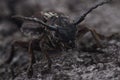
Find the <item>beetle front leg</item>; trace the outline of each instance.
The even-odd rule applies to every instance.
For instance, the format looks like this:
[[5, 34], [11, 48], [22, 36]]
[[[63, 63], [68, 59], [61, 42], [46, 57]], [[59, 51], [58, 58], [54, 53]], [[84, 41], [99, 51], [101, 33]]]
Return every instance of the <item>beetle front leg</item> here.
[[97, 44], [97, 47], [102, 47], [101, 43], [100, 42], [100, 38], [98, 34], [95, 33], [97, 32], [93, 29], [90, 29], [88, 28], [95, 40]]
[[76, 37], [80, 39], [88, 32], [92, 32], [91, 33], [97, 44], [97, 47], [102, 47], [101, 43], [100, 42], [100, 38], [101, 40], [104, 36], [98, 33], [93, 29], [87, 28], [88, 27], [84, 27], [78, 31]]

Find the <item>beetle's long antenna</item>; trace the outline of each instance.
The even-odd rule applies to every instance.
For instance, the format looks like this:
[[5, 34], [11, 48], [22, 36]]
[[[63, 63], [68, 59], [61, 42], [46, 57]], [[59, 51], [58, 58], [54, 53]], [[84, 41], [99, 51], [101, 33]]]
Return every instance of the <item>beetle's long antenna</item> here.
[[92, 7], [86, 12], [81, 16], [79, 20], [73, 23], [75, 25], [77, 25], [83, 21], [88, 14], [98, 7], [103, 5], [104, 4], [108, 3], [112, 0], [106, 0], [108, 1], [104, 1], [100, 3], [99, 3]]
[[19, 15], [15, 15], [17, 16], [12, 16], [12, 18], [18, 19], [31, 21], [39, 23], [47, 27], [48, 29], [56, 31], [54, 30], [56, 30], [58, 29], [52, 26], [48, 25], [41, 20], [36, 18], [28, 17], [21, 16]]

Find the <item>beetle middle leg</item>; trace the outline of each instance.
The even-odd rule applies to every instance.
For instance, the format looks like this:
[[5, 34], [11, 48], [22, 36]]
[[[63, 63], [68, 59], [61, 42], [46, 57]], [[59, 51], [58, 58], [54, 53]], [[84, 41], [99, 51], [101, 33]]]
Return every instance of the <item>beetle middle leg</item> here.
[[51, 69], [52, 61], [48, 54], [49, 53], [45, 50], [44, 52], [45, 56], [48, 60], [48, 68]]
[[49, 42], [47, 38], [49, 38], [45, 35], [41, 40], [39, 44], [40, 44], [41, 51], [45, 56], [47, 58], [48, 64], [47, 68], [41, 71], [42, 74], [47, 73], [51, 70], [52, 61], [47, 51], [49, 50], [49, 46], [46, 44]]
[[34, 48], [33, 44], [33, 40], [32, 39], [29, 43], [28, 50], [29, 55], [30, 53], [30, 63], [27, 69], [28, 78], [29, 76], [30, 78], [33, 74], [33, 70], [32, 66], [35, 62], [35, 57], [33, 51], [33, 46]]

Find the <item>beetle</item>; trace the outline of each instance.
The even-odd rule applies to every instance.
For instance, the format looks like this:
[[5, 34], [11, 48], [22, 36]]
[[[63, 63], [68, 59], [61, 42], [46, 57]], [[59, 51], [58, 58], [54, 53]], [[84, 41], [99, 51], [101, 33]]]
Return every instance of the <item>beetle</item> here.
[[[20, 46], [24, 48], [27, 48], [30, 55], [30, 62], [29, 66], [27, 70], [28, 75], [32, 75], [32, 66], [35, 62], [35, 57], [33, 52], [34, 50], [38, 50], [45, 54], [46, 57], [48, 61], [48, 68], [45, 70], [43, 71], [49, 71], [51, 69], [52, 61], [48, 54], [49, 50], [67, 50], [73, 48], [75, 48], [76, 44], [76, 39], [79, 38], [81, 39], [87, 32], [91, 32], [92, 35], [96, 42], [98, 47], [101, 47], [100, 40], [100, 38], [104, 37], [104, 36], [98, 33], [93, 29], [88, 28], [88, 27], [78, 25], [85, 19], [85, 18], [88, 14], [98, 7], [111, 1], [112, 0], [108, 0], [99, 3], [92, 7], [79, 18], [78, 20], [71, 22], [70, 21], [68, 17], [64, 16], [64, 14], [55, 12], [39, 12], [30, 17], [18, 16], [20, 15], [13, 16], [13, 18], [18, 19], [23, 21], [22, 27], [20, 29], [21, 32], [27, 36], [31, 37], [30, 38], [30, 40], [26, 41], [13, 41], [12, 45], [11, 46], [11, 50], [9, 58], [5, 61], [8, 63], [10, 63], [14, 56], [15, 52], [14, 53], [15, 47], [16, 46]], [[80, 26], [80, 29], [76, 28], [79, 26]]]

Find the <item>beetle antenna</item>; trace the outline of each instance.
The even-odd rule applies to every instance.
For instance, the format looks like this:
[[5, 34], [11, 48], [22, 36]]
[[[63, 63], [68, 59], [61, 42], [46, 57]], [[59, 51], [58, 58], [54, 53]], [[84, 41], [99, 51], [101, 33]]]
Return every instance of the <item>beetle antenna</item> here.
[[23, 20], [26, 20], [36, 22], [43, 25], [44, 27], [45, 25], [48, 29], [56, 31], [58, 29], [45, 23], [41, 20], [37, 18], [27, 17], [22, 16], [18, 15], [14, 15], [16, 16], [12, 16], [12, 18]]
[[112, 0], [108, 0], [104, 1], [100, 3], [99, 3], [92, 7], [79, 18], [80, 19], [72, 24], [77, 25], [83, 21], [87, 15], [95, 9], [99, 7], [99, 6], [103, 6], [102, 5], [110, 2]]

